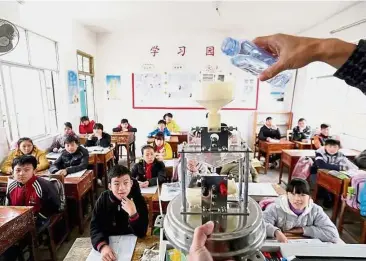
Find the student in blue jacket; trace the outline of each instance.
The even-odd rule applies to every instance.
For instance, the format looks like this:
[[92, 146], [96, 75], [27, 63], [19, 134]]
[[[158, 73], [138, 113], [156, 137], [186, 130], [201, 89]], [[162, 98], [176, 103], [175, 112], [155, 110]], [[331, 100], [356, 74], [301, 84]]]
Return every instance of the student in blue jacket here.
[[148, 137], [154, 137], [157, 133], [161, 132], [164, 133], [164, 136], [171, 136], [171, 134], [167, 127], [166, 126], [166, 122], [163, 120], [159, 120], [158, 124], [158, 128], [157, 128], [153, 131], [148, 134]]

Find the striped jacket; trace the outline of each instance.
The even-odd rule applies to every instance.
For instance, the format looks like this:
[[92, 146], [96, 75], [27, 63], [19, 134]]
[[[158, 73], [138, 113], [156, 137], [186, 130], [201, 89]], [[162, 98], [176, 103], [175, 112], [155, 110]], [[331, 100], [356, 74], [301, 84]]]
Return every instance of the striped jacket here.
[[41, 217], [46, 218], [58, 212], [60, 205], [60, 198], [57, 194], [56, 188], [48, 181], [40, 177], [33, 176], [25, 185], [15, 180], [9, 180], [6, 195], [6, 205], [11, 206], [32, 206], [34, 214]]
[[324, 169], [340, 171], [345, 170], [354, 169], [358, 169], [358, 167], [350, 161], [348, 159], [343, 153], [339, 151], [336, 153], [332, 155], [327, 152], [326, 151], [324, 147], [319, 148], [316, 152], [315, 164], [318, 169]]

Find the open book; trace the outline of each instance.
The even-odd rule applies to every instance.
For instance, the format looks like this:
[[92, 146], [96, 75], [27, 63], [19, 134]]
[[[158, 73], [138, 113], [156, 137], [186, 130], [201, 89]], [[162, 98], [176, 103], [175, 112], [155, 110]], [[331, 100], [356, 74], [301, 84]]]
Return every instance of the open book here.
[[[122, 236], [113, 236], [109, 237], [109, 245], [114, 251], [117, 256], [117, 261], [128, 261], [132, 260], [133, 253], [135, 248], [137, 237], [133, 235], [124, 235]], [[87, 261], [100, 261], [102, 260], [101, 255], [102, 254], [97, 251], [93, 249], [92, 249], [89, 255], [86, 260]]]

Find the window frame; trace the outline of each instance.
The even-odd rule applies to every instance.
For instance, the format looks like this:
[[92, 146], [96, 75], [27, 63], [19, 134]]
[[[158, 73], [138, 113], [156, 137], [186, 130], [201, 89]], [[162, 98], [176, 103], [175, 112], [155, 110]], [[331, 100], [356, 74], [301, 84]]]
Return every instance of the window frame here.
[[[76, 55], [78, 74], [78, 81], [80, 78], [80, 76], [84, 76], [85, 80], [85, 82], [87, 82], [86, 77], [88, 76], [90, 77], [93, 91], [92, 98], [91, 96], [93, 103], [93, 114], [96, 121], [97, 118], [95, 98], [94, 78], [95, 77], [94, 64], [94, 57], [91, 55], [80, 50], [77, 50]], [[79, 56], [81, 56], [82, 60], [82, 62], [84, 57], [89, 59], [89, 72], [83, 71], [85, 70], [79, 70]], [[86, 99], [87, 113], [89, 116], [88, 99], [91, 97], [88, 97], [88, 93], [87, 93], [86, 94]], [[87, 88], [85, 84], [86, 92], [87, 92]], [[83, 63], [82, 65], [82, 69], [83, 69]]]
[[[3, 66], [8, 66], [11, 72], [11, 68], [22, 68], [36, 70], [38, 74], [41, 94], [43, 115], [45, 123], [44, 128], [44, 134], [38, 135], [30, 138], [37, 140], [46, 137], [52, 134], [52, 129], [58, 129], [58, 114], [55, 93], [56, 93], [55, 86], [56, 76], [58, 79], [60, 66], [59, 59], [59, 55], [58, 42], [54, 40], [18, 25], [15, 24], [16, 27], [25, 31], [27, 54], [27, 63], [16, 62], [5, 60], [0, 57], [0, 72], [1, 86], [0, 90], [5, 103], [4, 105], [5, 111], [0, 108], [1, 121], [0, 126], [5, 128], [7, 133], [7, 138], [12, 142], [16, 137], [20, 137], [19, 122], [18, 115], [15, 115], [16, 122], [9, 121], [11, 117], [10, 112], [11, 105], [15, 111], [17, 106], [15, 102], [15, 98], [14, 95], [12, 101], [9, 101], [10, 97], [6, 90], [5, 81]], [[29, 41], [29, 33], [39, 36], [53, 42], [55, 46], [55, 54], [56, 68], [45, 68], [41, 66], [36, 66], [32, 64], [31, 53], [31, 47]], [[50, 73], [51, 77], [51, 87], [47, 86], [46, 79], [46, 73]], [[54, 109], [49, 109], [49, 99], [53, 99]], [[48, 98], [48, 89], [52, 90], [53, 97]], [[14, 93], [14, 87], [11, 81], [9, 87]], [[53, 126], [51, 116], [53, 114], [55, 126]], [[14, 133], [13, 126], [16, 126], [16, 133]], [[45, 99], [48, 104], [42, 104]], [[10, 74], [10, 81], [12, 77]]]

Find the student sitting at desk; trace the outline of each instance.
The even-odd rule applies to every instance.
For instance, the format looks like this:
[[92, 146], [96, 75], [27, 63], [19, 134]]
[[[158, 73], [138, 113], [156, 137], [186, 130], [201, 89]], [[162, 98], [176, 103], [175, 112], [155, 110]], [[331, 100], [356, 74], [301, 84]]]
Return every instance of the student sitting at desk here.
[[91, 134], [93, 133], [93, 129], [95, 122], [92, 120], [90, 121], [88, 116], [83, 116], [80, 118], [79, 133], [82, 134]]
[[355, 169], [359, 168], [351, 162], [343, 153], [339, 151], [340, 147], [340, 141], [333, 139], [327, 139], [324, 144], [324, 146], [317, 150], [315, 154], [315, 164], [317, 169], [324, 169], [340, 171], [344, 170]]
[[166, 113], [163, 117], [163, 118], [166, 122], [168, 130], [171, 132], [175, 133], [180, 132], [180, 128], [178, 124], [177, 124], [174, 119], [173, 121], [173, 117], [172, 113]]
[[[323, 169], [339, 171], [345, 170], [346, 171], [352, 169], [358, 169], [358, 167], [349, 160], [343, 153], [339, 151], [340, 147], [340, 141], [333, 139], [326, 139], [324, 146], [317, 150], [315, 154], [315, 161], [311, 171], [312, 175], [311, 176], [311, 180], [313, 184], [316, 184], [316, 175], [318, 169]], [[324, 198], [323, 203], [324, 208], [330, 208], [333, 204], [333, 195], [327, 192], [322, 188], [319, 195]]]
[[108, 182], [109, 190], [103, 192], [97, 201], [93, 211], [90, 227], [91, 240], [94, 249], [101, 252], [102, 260], [117, 260], [117, 256], [109, 245], [109, 236], [120, 235], [133, 234], [140, 238], [145, 236], [148, 228], [148, 211], [146, 203], [141, 193], [139, 185], [135, 179], [131, 179], [131, 175], [129, 169], [121, 165], [115, 165], [108, 173]]
[[142, 147], [141, 152], [144, 158], [134, 165], [131, 171], [131, 176], [137, 180], [141, 188], [144, 188], [157, 185], [158, 181], [160, 185], [166, 181], [166, 177], [165, 166], [163, 162], [159, 161], [155, 158], [155, 154], [154, 149], [151, 145], [146, 145]]
[[272, 117], [267, 117], [265, 123], [261, 128], [258, 135], [259, 140], [266, 141], [276, 140], [280, 140], [281, 139], [281, 135], [279, 130], [272, 120], [273, 120]]
[[158, 124], [158, 128], [156, 129], [152, 132], [148, 134], [148, 137], [153, 137], [159, 132], [165, 133], [164, 134], [164, 136], [171, 136], [171, 135], [170, 131], [166, 128], [166, 122], [163, 120], [159, 120]]
[[173, 158], [172, 148], [171, 147], [169, 143], [165, 142], [165, 138], [163, 133], [162, 132], [158, 132], [155, 136], [154, 142], [153, 145], [154, 150], [157, 155], [157, 159], [161, 161], [164, 160], [168, 160]]
[[330, 131], [330, 128], [331, 126], [327, 124], [323, 123], [320, 127], [320, 134], [318, 134], [314, 135], [313, 140], [314, 138], [314, 146], [317, 150], [318, 149], [325, 145], [325, 141], [331, 138], [333, 138], [329, 135]]
[[293, 128], [292, 135], [292, 140], [295, 141], [301, 141], [299, 142], [306, 140], [306, 141], [310, 140], [311, 133], [311, 129], [310, 126], [307, 126], [306, 121], [304, 118], [300, 118], [298, 121], [298, 125], [297, 126]]
[[43, 151], [39, 149], [34, 145], [32, 140], [30, 138], [24, 137], [25, 138], [20, 138], [17, 142], [17, 147], [16, 149], [11, 151], [4, 162], [3, 163], [1, 167], [1, 172], [6, 175], [10, 175], [12, 172], [12, 163], [14, 159], [23, 155], [31, 155], [35, 157], [37, 161], [37, 165], [36, 170], [39, 171], [46, 170], [49, 166], [49, 161], [47, 160], [45, 151]]
[[93, 128], [93, 134], [89, 135], [88, 139], [86, 143], [86, 147], [99, 146], [105, 148], [109, 148], [111, 145], [111, 136], [107, 133], [103, 132], [103, 125], [100, 123], [95, 123], [94, 127]]
[[79, 146], [78, 139], [74, 136], [68, 136], [65, 140], [65, 149], [62, 153], [60, 157], [56, 160], [50, 168], [49, 171], [52, 175], [53, 174], [65, 175], [75, 173], [87, 169], [89, 160], [89, 154], [88, 150], [81, 146]]
[[127, 119], [122, 119], [120, 124], [115, 128], [112, 129], [113, 132], [134, 132], [135, 129], [136, 131], [136, 129], [132, 127], [129, 123]]
[[[281, 135], [279, 130], [272, 120], [273, 120], [272, 117], [267, 117], [266, 120], [265, 125], [262, 126], [259, 132], [258, 137], [259, 140], [268, 142], [277, 141], [281, 139]], [[270, 168], [273, 169], [275, 168], [280, 164], [277, 162], [280, 158], [280, 154], [273, 154], [272, 156], [271, 154], [269, 161], [271, 164]]]
[[[36, 168], [38, 163], [36, 158], [31, 155], [23, 155], [14, 159], [12, 163], [14, 181], [9, 182], [6, 194], [6, 205], [11, 206], [31, 206], [34, 214], [37, 232], [42, 232], [47, 225], [48, 225], [49, 217], [58, 212], [61, 205], [60, 198], [54, 185], [49, 181], [40, 177], [36, 177]], [[17, 260], [18, 253], [22, 251], [18, 247], [14, 246], [5, 251], [3, 255], [7, 261], [12, 261]]]
[[65, 122], [64, 125], [64, 130], [62, 134], [60, 134], [56, 137], [55, 138], [51, 146], [47, 150], [47, 152], [52, 152], [56, 153], [60, 150], [64, 149], [65, 145], [65, 141], [66, 137], [70, 135], [73, 135], [78, 136], [73, 132], [72, 128], [72, 124], [69, 122]]
[[282, 243], [287, 243], [287, 238], [284, 233], [289, 233], [295, 235], [308, 237], [318, 239], [324, 242], [328, 242], [337, 243], [339, 240], [339, 235], [336, 227], [321, 207], [314, 203], [310, 196], [310, 187], [306, 180], [298, 179], [292, 179], [288, 185], [286, 190], [288, 194], [278, 197], [273, 204], [268, 205], [263, 213], [263, 217], [265, 222], [267, 237], [275, 238]]

